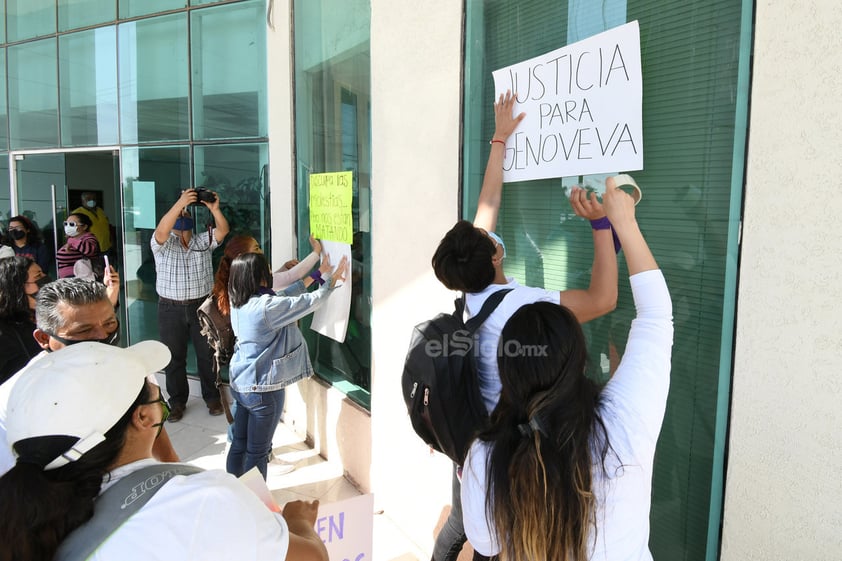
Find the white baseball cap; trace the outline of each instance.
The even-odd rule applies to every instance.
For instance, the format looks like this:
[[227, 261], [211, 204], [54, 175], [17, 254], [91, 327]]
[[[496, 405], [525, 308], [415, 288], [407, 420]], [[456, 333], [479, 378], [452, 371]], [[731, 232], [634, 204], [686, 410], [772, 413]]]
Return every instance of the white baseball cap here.
[[27, 450], [34, 449], [45, 466], [45, 470], [54, 469], [76, 460], [105, 439], [105, 434], [128, 410], [138, 397], [147, 376], [166, 367], [171, 357], [169, 349], [159, 341], [144, 341], [126, 348], [121, 348], [97, 342], [81, 342], [47, 354], [33, 361], [25, 368], [11, 392], [7, 408], [7, 441], [12, 448], [19, 441], [41, 437], [53, 437], [27, 442]]

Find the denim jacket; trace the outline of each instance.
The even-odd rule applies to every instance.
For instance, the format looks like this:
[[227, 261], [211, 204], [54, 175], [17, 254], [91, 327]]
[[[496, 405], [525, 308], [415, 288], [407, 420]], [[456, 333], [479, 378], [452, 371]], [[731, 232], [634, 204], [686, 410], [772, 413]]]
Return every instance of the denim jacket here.
[[240, 308], [231, 307], [231, 324], [237, 338], [234, 354], [229, 366], [230, 384], [235, 391], [242, 393], [276, 391], [311, 375], [313, 371], [306, 343], [301, 332], [295, 322], [313, 311], [324, 302], [330, 291], [328, 282], [314, 292], [303, 292], [303, 283], [296, 283], [278, 295], [254, 295]]

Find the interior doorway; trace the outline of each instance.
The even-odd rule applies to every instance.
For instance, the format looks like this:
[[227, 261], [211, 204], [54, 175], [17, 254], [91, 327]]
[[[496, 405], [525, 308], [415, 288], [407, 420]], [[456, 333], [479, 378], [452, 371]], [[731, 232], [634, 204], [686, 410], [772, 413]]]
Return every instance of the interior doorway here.
[[[123, 219], [120, 179], [120, 153], [117, 147], [93, 150], [35, 151], [10, 152], [9, 159], [11, 184], [11, 214], [28, 217], [38, 231], [41, 241], [47, 248], [49, 261], [46, 272], [54, 278], [58, 278], [56, 266], [56, 251], [66, 242], [63, 226], [67, 216], [83, 205], [82, 193], [91, 191], [95, 196], [97, 206], [103, 209], [111, 226], [111, 249], [108, 253], [110, 261], [121, 274], [121, 280], [124, 260]], [[126, 337], [127, 324], [123, 299], [126, 287], [121, 287], [121, 305], [118, 311], [121, 322], [121, 337]]]

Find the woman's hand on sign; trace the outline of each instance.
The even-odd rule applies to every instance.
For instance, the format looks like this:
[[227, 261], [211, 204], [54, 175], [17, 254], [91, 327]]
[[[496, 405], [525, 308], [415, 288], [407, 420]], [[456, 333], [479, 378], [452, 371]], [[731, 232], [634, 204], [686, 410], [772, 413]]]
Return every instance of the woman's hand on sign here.
[[595, 220], [607, 216], [603, 206], [599, 201], [595, 192], [591, 191], [587, 191], [578, 186], [574, 186], [571, 192], [570, 201], [572, 207], [576, 215], [589, 220]]
[[516, 99], [516, 95], [507, 90], [506, 95], [500, 94], [498, 102], [494, 104], [495, 118], [495, 132], [492, 140], [500, 140], [505, 141], [513, 132], [524, 118], [526, 114], [522, 112], [516, 116], [513, 116], [513, 110]]
[[347, 256], [343, 256], [339, 264], [333, 272], [331, 278], [331, 288], [335, 288], [338, 282], [347, 280], [348, 268], [348, 260]]
[[322, 245], [320, 241], [314, 237], [312, 232], [309, 237], [309, 242], [311, 246], [312, 251], [317, 254], [321, 254], [322, 250]]

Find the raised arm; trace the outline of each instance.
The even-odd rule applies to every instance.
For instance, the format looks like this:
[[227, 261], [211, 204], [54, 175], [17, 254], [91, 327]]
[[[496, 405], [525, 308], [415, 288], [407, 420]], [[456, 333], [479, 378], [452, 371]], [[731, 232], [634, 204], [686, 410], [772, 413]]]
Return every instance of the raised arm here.
[[505, 153], [505, 142], [525, 116], [525, 112], [513, 117], [513, 110], [516, 97], [508, 90], [505, 95], [500, 95], [498, 102], [494, 104], [495, 118], [495, 132], [492, 139], [490, 152], [480, 193], [475, 217], [473, 222], [474, 226], [490, 231], [495, 231], [502, 195], [503, 175], [503, 164]]
[[636, 222], [634, 201], [629, 195], [615, 185], [612, 178], [609, 178], [603, 200], [605, 211], [621, 243], [629, 271], [630, 276], [644, 271], [658, 269], [658, 266]]
[[155, 241], [162, 246], [167, 240], [177, 220], [185, 208], [197, 200], [197, 195], [194, 189], [188, 189], [183, 191], [180, 197], [161, 219], [158, 224], [154, 232]]
[[[594, 256], [589, 287], [585, 289], [566, 290], [560, 293], [560, 303], [571, 310], [581, 324], [612, 312], [616, 306], [618, 291], [618, 270], [611, 229], [592, 229], [594, 249]], [[588, 220], [596, 220], [606, 216], [605, 208], [599, 202], [595, 193], [588, 194], [585, 190], [577, 187], [571, 191], [570, 202], [576, 214]], [[609, 178], [608, 182], [613, 186], [613, 179]]]
[[213, 192], [216, 199], [212, 202], [201, 201], [210, 211], [214, 218], [215, 223], [214, 236], [218, 244], [221, 244], [224, 239], [230, 231], [229, 223], [220, 209], [220, 199], [217, 193]]
[[286, 270], [280, 269], [276, 270], [273, 274], [273, 290], [278, 291], [283, 289], [289, 286], [298, 280], [303, 280], [305, 287], [309, 286], [314, 280], [306, 276], [315, 266], [318, 263], [321, 252], [321, 243], [311, 235], [310, 237], [311, 253], [301, 261]]

